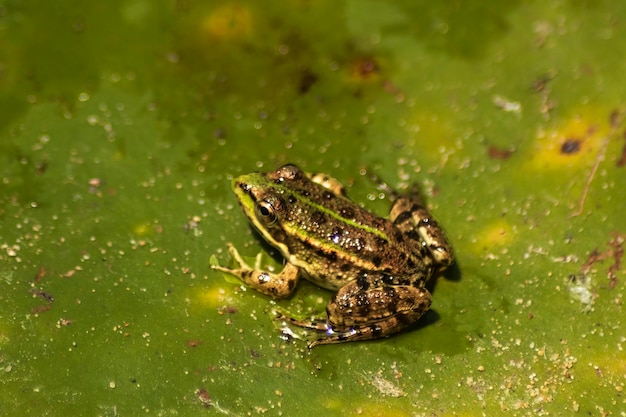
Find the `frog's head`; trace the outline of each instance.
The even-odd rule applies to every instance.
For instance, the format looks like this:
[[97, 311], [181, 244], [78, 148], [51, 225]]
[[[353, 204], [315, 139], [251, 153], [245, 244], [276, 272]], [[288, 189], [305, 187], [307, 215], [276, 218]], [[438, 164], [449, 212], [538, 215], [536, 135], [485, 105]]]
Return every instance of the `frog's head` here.
[[288, 188], [285, 183], [302, 177], [303, 173], [293, 165], [285, 165], [277, 170], [266, 173], [252, 173], [239, 176], [233, 180], [232, 187], [245, 214], [258, 232], [272, 245], [276, 247], [284, 253], [288, 253], [286, 245], [287, 235], [283, 227], [287, 212], [289, 202], [284, 200], [289, 195]]

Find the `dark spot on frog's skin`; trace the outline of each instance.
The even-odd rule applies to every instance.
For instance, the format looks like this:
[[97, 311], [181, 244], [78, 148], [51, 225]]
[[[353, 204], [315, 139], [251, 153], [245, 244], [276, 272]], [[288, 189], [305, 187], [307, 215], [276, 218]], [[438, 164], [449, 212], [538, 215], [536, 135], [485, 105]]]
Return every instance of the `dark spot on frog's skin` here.
[[290, 194], [287, 201], [291, 204], [293, 204], [297, 201], [296, 197], [291, 194]]
[[396, 294], [397, 296], [396, 289], [392, 286], [385, 288], [385, 295], [392, 299], [397, 299]]
[[327, 200], [330, 200], [334, 198], [334, 194], [332, 192], [328, 191], [324, 191], [323, 194], [323, 198]]
[[370, 328], [371, 334], [375, 336], [375, 337], [381, 334], [383, 330], [381, 326], [377, 325], [372, 325], [368, 328]]
[[278, 295], [278, 289], [274, 288], [270, 288], [269, 291], [271, 293], [273, 298], [276, 298]]
[[282, 196], [278, 196], [275, 198], [274, 207], [277, 211], [278, 210], [284, 211], [284, 208], [287, 206], [285, 198]]
[[318, 249], [316, 252], [319, 257], [328, 259], [329, 261], [334, 262], [337, 260], [337, 253], [334, 251], [330, 251], [326, 252], [322, 249]]
[[435, 243], [433, 243], [429, 245], [428, 246], [430, 253], [435, 253], [440, 252], [442, 248], [438, 245]]
[[574, 154], [579, 152], [581, 147], [581, 141], [578, 139], [573, 138], [569, 138], [562, 144], [561, 149], [561, 153], [564, 154]]
[[429, 217], [425, 217], [421, 219], [420, 219], [418, 227], [430, 227], [432, 223], [430, 218]]
[[350, 219], [354, 218], [354, 213], [353, 209], [346, 207], [342, 207], [339, 211], [339, 213], [343, 218]]
[[424, 277], [420, 277], [419, 279], [414, 279], [412, 286], [416, 288], [423, 288], [424, 286]]
[[304, 240], [298, 243], [302, 247], [297, 250], [312, 252], [314, 249], [312, 245], [309, 241]]
[[414, 320], [412, 316], [408, 314], [398, 314], [396, 316], [399, 322], [400, 323], [405, 326], [408, 325], [413, 324], [414, 322]]
[[394, 224], [398, 225], [399, 224], [403, 223], [411, 219], [412, 217], [412, 213], [409, 211], [405, 211], [401, 213], [400, 213], [396, 219], [394, 220]]
[[314, 211], [316, 212], [311, 213], [310, 218], [311, 223], [320, 226], [326, 223], [327, 219], [325, 214], [324, 213], [319, 211]]
[[340, 270], [343, 272], [347, 272], [353, 269], [353, 265], [349, 263], [344, 263], [340, 266]]
[[411, 230], [405, 234], [406, 236], [412, 240], [416, 241], [420, 241], [420, 237], [416, 230]]
[[372, 264], [376, 267], [378, 267], [381, 265], [382, 261], [382, 257], [378, 255], [373, 255], [371, 259]]
[[367, 279], [367, 275], [366, 273], [362, 273], [357, 276], [356, 281], [357, 287], [362, 291], [366, 291], [369, 289], [370, 285], [368, 280]]
[[244, 183], [239, 183], [239, 188], [245, 193], [251, 197], [254, 198], [254, 197], [251, 191], [251, 187], [247, 186], [249, 185]]
[[388, 299], [386, 306], [386, 310], [394, 312], [397, 311], [397, 301], [395, 291], [393, 293], [389, 294], [385, 294]]
[[408, 278], [404, 278], [400, 279], [397, 279], [395, 280], [398, 285], [407, 286], [411, 285], [411, 280]]
[[380, 279], [383, 284], [386, 285], [391, 285], [394, 283], [394, 279], [391, 275], [385, 274], [383, 274]]
[[[337, 341], [344, 341], [348, 339], [348, 337], [349, 333], [340, 333], [337, 337]], [[319, 339], [322, 340], [324, 339]]]

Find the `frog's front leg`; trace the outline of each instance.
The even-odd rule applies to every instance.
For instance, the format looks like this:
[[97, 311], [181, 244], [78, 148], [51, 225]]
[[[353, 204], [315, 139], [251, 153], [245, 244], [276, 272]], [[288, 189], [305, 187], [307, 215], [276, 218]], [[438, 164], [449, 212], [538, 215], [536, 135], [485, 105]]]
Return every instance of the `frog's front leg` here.
[[[325, 333], [325, 335], [310, 343], [309, 348], [316, 345], [373, 339], [384, 337], [400, 331], [414, 323], [428, 310], [431, 304], [431, 295], [425, 288], [412, 285], [406, 282], [389, 285], [381, 285], [381, 276], [363, 274], [362, 276], [343, 287], [338, 291], [328, 304], [326, 309], [328, 317], [326, 321], [302, 321], [285, 317], [280, 317], [298, 326]], [[383, 278], [388, 282], [395, 279], [386, 275]]]
[[313, 182], [318, 184], [332, 192], [337, 195], [346, 196], [346, 191], [345, 187], [341, 182], [336, 179], [325, 174], [319, 173], [312, 174], [306, 174], [309, 179]]
[[434, 261], [438, 264], [441, 269], [444, 269], [453, 263], [454, 256], [453, 251], [444, 231], [428, 210], [423, 204], [421, 196], [418, 188], [414, 187], [411, 193], [407, 196], [400, 196], [396, 198], [390, 212], [390, 219], [398, 229], [415, 241], [417, 247], [426, 249]]
[[240, 279], [249, 286], [260, 292], [273, 298], [284, 298], [291, 294], [296, 285], [299, 278], [299, 269], [295, 266], [289, 263], [286, 264], [281, 272], [277, 274], [265, 271], [261, 269], [261, 253], [257, 256], [254, 267], [249, 266], [241, 257], [237, 250], [232, 244], [228, 244], [229, 251], [239, 267], [232, 269], [213, 264], [212, 269], [218, 270], [234, 276]]

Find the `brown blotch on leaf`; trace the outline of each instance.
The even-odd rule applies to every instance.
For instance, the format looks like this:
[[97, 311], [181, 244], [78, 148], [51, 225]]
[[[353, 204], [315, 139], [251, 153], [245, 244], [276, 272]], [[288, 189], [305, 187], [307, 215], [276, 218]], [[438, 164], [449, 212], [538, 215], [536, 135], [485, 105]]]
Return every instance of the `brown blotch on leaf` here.
[[574, 154], [579, 152], [581, 148], [581, 140], [574, 138], [568, 138], [561, 146], [561, 153], [564, 154]]
[[298, 90], [300, 94], [304, 94], [308, 92], [313, 85], [318, 81], [318, 75], [307, 69], [302, 72], [299, 79]]
[[622, 149], [622, 153], [620, 159], [616, 162], [617, 167], [624, 167], [622, 166], [626, 165], [626, 145], [624, 145]]
[[212, 407], [212, 401], [209, 393], [206, 389], [202, 388], [196, 391], [196, 395], [203, 407], [208, 408]]
[[[626, 144], [624, 144], [621, 155], [620, 159], [616, 162], [616, 166], [619, 167], [624, 167], [622, 166], [626, 165]], [[626, 131], [624, 131], [623, 136], [624, 140], [626, 140]]]
[[47, 272], [45, 268], [46, 267], [41, 266], [35, 276], [35, 282], [39, 282], [46, 276]]
[[488, 150], [488, 155], [490, 159], [507, 159], [512, 155], [514, 151], [509, 149], [505, 149], [499, 148], [495, 146], [490, 146]]
[[352, 68], [352, 72], [355, 77], [364, 80], [368, 80], [374, 77], [379, 74], [380, 68], [377, 62], [373, 58], [369, 57], [363, 57], [358, 59], [353, 63]]
[[612, 259], [613, 263], [608, 268], [607, 274], [609, 281], [609, 286], [612, 290], [617, 286], [618, 280], [617, 274], [622, 268], [622, 260], [624, 253], [623, 245], [626, 240], [626, 234], [616, 232], [612, 232], [612, 236], [607, 249], [603, 251], [601, 251], [596, 248], [590, 253], [586, 261], [581, 268], [581, 276], [586, 276], [594, 265], [607, 259]]

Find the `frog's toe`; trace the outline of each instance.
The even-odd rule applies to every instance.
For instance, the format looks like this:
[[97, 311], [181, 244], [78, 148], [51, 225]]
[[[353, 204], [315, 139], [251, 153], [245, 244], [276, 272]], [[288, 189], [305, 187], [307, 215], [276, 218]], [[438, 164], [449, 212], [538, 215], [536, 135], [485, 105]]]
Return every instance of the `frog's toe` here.
[[302, 320], [291, 317], [286, 315], [281, 312], [276, 312], [275, 320], [279, 320], [284, 322], [304, 329], [311, 330], [318, 332], [326, 332], [330, 327], [326, 320], [319, 319], [315, 320]]

